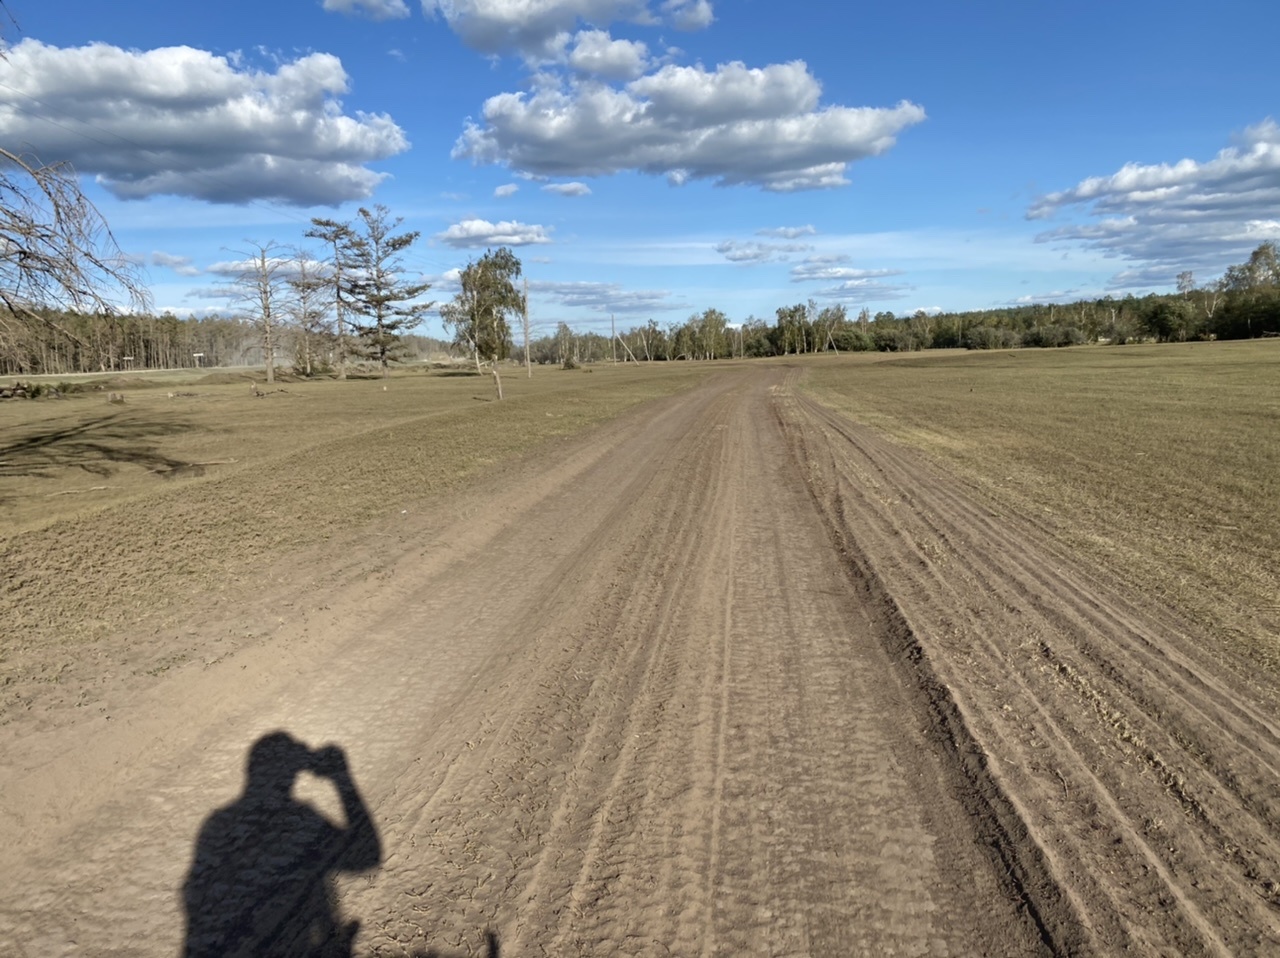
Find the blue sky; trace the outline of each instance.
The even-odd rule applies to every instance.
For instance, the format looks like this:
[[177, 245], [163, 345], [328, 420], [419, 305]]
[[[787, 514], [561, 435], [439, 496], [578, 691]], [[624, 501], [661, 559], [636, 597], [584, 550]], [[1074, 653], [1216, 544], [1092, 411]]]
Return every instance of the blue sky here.
[[713, 306], [737, 321], [806, 299], [906, 314], [920, 308], [971, 308], [1169, 289], [1184, 268], [1206, 282], [1280, 231], [1280, 135], [1273, 39], [1280, 34], [1280, 7], [1269, 0], [1225, 0], [1211, 6], [1174, 2], [935, 2], [864, 4], [748, 0], [276, 0], [177, 3], [146, 0], [7, 0], [16, 22], [0, 72], [0, 143], [73, 164], [124, 248], [145, 261], [156, 306], [183, 314], [227, 309], [216, 286], [244, 241], [301, 244], [311, 216], [351, 219], [359, 206], [382, 202], [423, 237], [406, 258], [409, 268], [434, 280], [433, 299], [451, 298], [451, 273], [492, 246], [511, 244], [527, 268], [532, 318], [542, 331], [563, 320], [579, 328], [676, 321]]

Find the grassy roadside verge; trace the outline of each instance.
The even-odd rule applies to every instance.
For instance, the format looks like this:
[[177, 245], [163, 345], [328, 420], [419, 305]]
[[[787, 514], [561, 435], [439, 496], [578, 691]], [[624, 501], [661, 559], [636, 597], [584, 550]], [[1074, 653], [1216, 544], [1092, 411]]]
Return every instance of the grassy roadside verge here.
[[971, 482], [995, 502], [1033, 520], [1067, 546], [1094, 559], [1121, 584], [1176, 606], [1255, 662], [1280, 673], [1280, 342], [1255, 342], [919, 355], [882, 362], [856, 358], [813, 362], [801, 386], [822, 403], [914, 447]]
[[[5, 434], [17, 436], [0, 462], [0, 492], [8, 491], [9, 520], [0, 534], [0, 686], [13, 680], [12, 660], [43, 648], [71, 649], [107, 634], [117, 633], [163, 605], [240, 583], [265, 562], [284, 561], [294, 551], [457, 488], [482, 471], [615, 417], [632, 406], [697, 385], [714, 367], [684, 365], [600, 369], [591, 375], [543, 369], [531, 380], [507, 383], [508, 401], [491, 403], [489, 381], [451, 377], [405, 376], [382, 382], [327, 383], [261, 399], [239, 385], [201, 390], [200, 406], [169, 401], [166, 393], [129, 392], [125, 409], [143, 427], [124, 429], [119, 418], [105, 416], [103, 400], [23, 405], [32, 422]], [[42, 486], [58, 493], [66, 484], [100, 481], [111, 495], [103, 502], [91, 493], [41, 498]], [[235, 460], [194, 472], [183, 465], [210, 460]], [[38, 461], [15, 468], [29, 448], [40, 449]], [[30, 437], [58, 437], [33, 446]]]

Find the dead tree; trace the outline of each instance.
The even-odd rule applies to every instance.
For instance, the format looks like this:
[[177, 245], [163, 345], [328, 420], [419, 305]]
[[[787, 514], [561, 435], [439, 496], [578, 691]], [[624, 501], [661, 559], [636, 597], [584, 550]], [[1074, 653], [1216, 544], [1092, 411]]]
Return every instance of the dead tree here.
[[44, 165], [35, 158], [0, 148], [0, 306], [0, 341], [12, 337], [21, 327], [35, 325], [52, 329], [79, 345], [86, 345], [51, 318], [57, 311], [106, 315], [122, 310], [146, 311], [151, 303], [138, 266], [123, 254], [102, 215], [81, 192], [74, 170], [67, 164]]
[[229, 290], [233, 297], [247, 307], [250, 321], [260, 332], [265, 362], [267, 383], [273, 383], [275, 378], [275, 351], [279, 344], [280, 307], [284, 283], [291, 264], [289, 258], [279, 255], [283, 249], [274, 242], [264, 244], [251, 242], [252, 252], [230, 251], [243, 258], [230, 269]]

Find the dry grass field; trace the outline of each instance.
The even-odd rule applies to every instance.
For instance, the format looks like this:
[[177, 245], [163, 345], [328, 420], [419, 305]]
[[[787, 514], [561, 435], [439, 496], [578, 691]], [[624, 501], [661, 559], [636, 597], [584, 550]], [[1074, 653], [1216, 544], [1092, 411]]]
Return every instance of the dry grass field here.
[[1064, 544], [1099, 562], [1122, 584], [1175, 604], [1270, 670], [1280, 670], [1280, 341], [934, 354], [857, 356], [815, 363], [803, 384], [820, 401], [913, 447], [977, 485], [993, 504], [1032, 518]]
[[[390, 380], [291, 384], [257, 397], [244, 379], [125, 384], [122, 406], [99, 393], [1, 406], [3, 693], [0, 752], [0, 953], [172, 955], [191, 943], [217, 953], [302, 953], [313, 928], [344, 928], [357, 955], [600, 954], [1262, 955], [1280, 953], [1280, 670], [1276, 670], [1277, 343], [672, 364], [507, 377], [508, 402], [492, 402], [487, 380], [406, 370]], [[293, 745], [274, 759], [258, 750], [284, 731]], [[318, 811], [333, 818], [322, 830], [295, 827]], [[294, 908], [261, 891], [288, 889]]]
[[[547, 440], [572, 434], [641, 402], [690, 386], [709, 370], [683, 365], [567, 371], [553, 368], [507, 373], [505, 402], [495, 403], [490, 379], [446, 371], [405, 370], [390, 378], [265, 383], [241, 371], [77, 379], [84, 390], [62, 398], [0, 402], [0, 620], [6, 623], [0, 643], [0, 714], [12, 707], [13, 686], [38, 675], [53, 683], [87, 641], [131, 627], [163, 608], [271, 576], [273, 564], [300, 548], [343, 534], [452, 489]], [[110, 392], [124, 395], [121, 405], [107, 402]]]

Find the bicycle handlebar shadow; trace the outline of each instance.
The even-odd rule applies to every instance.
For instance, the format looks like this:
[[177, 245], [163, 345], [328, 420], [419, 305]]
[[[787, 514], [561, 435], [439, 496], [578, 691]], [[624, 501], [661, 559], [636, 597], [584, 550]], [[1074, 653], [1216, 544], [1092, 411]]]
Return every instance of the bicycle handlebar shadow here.
[[[331, 881], [337, 874], [367, 871], [382, 864], [381, 842], [339, 747], [330, 744], [314, 751], [281, 730], [261, 737], [251, 748], [246, 763], [246, 786], [238, 800], [212, 813], [201, 827], [191, 867], [183, 887], [186, 916], [185, 958], [213, 958], [233, 955], [272, 956], [278, 955], [350, 958], [359, 922], [342, 922]], [[344, 807], [345, 826], [335, 825], [309, 805], [291, 795], [298, 774], [305, 771], [330, 780]]]

